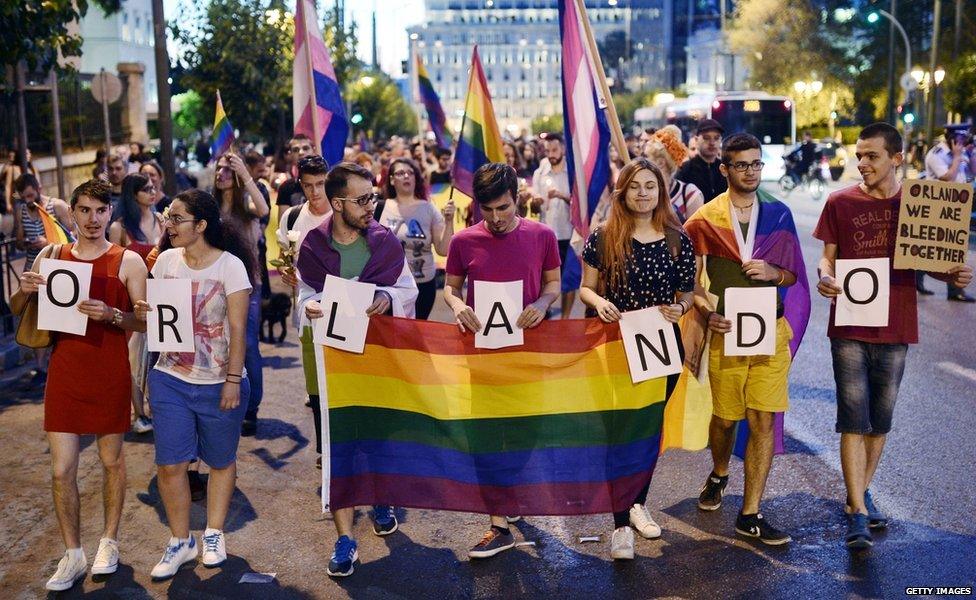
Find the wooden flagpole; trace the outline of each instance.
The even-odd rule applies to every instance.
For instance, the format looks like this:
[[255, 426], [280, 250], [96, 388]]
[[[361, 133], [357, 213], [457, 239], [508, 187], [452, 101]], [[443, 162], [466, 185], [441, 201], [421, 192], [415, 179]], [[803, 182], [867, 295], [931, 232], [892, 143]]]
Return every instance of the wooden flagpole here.
[[628, 160], [629, 156], [622, 130], [607, 82], [605, 73], [585, 9], [584, 0], [571, 0], [575, 2], [578, 17], [582, 24], [587, 44], [589, 59], [596, 70], [597, 80], [599, 87], [599, 94], [605, 102], [604, 110], [608, 117], [612, 142], [622, 160]]

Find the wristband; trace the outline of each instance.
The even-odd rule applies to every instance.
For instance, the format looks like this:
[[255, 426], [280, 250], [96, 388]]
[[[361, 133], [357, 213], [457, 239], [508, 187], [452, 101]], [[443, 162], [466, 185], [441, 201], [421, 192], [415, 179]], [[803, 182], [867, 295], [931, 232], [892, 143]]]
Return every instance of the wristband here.
[[112, 325], [119, 327], [121, 324], [124, 316], [122, 311], [117, 308], [112, 308], [113, 314], [111, 321]]
[[226, 375], [229, 376], [241, 377], [243, 376], [242, 372], [241, 374], [233, 373], [228, 372]]
[[236, 381], [226, 380], [225, 378], [225, 384], [239, 385], [243, 382], [239, 381]]

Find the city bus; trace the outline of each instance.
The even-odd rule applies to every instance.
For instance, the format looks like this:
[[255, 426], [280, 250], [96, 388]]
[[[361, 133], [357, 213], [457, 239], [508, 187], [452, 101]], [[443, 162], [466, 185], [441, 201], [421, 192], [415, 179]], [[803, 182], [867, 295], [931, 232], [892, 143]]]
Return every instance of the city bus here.
[[635, 110], [634, 120], [642, 130], [649, 127], [660, 128], [671, 123], [681, 129], [686, 143], [694, 133], [699, 119], [710, 118], [716, 120], [724, 127], [726, 135], [742, 132], [748, 132], [756, 136], [763, 145], [762, 158], [765, 165], [762, 175], [763, 180], [778, 180], [784, 173], [783, 156], [796, 141], [795, 107], [792, 99], [782, 96], [773, 96], [763, 92], [719, 92], [693, 95], [687, 98], [680, 98]]

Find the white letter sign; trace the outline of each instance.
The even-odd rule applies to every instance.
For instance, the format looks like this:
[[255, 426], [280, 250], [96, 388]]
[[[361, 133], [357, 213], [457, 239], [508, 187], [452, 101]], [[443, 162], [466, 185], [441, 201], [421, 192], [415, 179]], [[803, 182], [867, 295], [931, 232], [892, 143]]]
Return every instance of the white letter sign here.
[[369, 284], [327, 275], [321, 301], [324, 316], [313, 321], [313, 343], [361, 354], [364, 350], [369, 321], [366, 311], [373, 302], [376, 284]]
[[153, 352], [195, 352], [193, 324], [192, 299], [192, 282], [188, 279], [147, 279], [147, 301], [153, 309], [147, 313], [147, 350]]
[[46, 284], [39, 286], [38, 294], [38, 329], [62, 332], [85, 336], [87, 329], [88, 317], [77, 309], [77, 304], [89, 299], [92, 270], [92, 265], [88, 263], [45, 258], [41, 260], [39, 273], [45, 277]]
[[724, 348], [726, 356], [774, 355], [776, 351], [776, 303], [777, 287], [770, 286], [750, 288], [726, 288], [725, 293], [725, 318], [732, 321], [731, 331], [725, 335]]
[[645, 309], [623, 313], [620, 322], [620, 330], [633, 384], [654, 378], [680, 373], [683, 368], [673, 324], [665, 319], [659, 307], [651, 307]]
[[839, 259], [835, 261], [835, 282], [843, 291], [836, 299], [834, 324], [838, 326], [862, 326], [885, 327], [889, 321], [890, 269], [890, 258], [884, 257], [871, 259]]
[[522, 303], [523, 281], [499, 282], [474, 281], [475, 299], [475, 314], [482, 326], [482, 330], [475, 335], [475, 348], [494, 349], [522, 345], [524, 338], [522, 329], [516, 326], [516, 322], [523, 310]]

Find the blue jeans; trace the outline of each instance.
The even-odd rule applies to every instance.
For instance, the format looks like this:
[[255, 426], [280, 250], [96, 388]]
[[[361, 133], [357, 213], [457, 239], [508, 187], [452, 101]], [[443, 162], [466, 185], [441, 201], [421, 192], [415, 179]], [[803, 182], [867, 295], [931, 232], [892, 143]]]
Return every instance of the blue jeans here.
[[863, 434], [886, 434], [891, 430], [893, 413], [898, 392], [905, 367], [908, 345], [872, 343], [838, 338], [831, 338], [831, 349], [837, 396], [837, 414], [836, 431], [840, 433]]
[[245, 367], [250, 385], [250, 397], [245, 418], [249, 420], [256, 419], [259, 406], [263, 398], [263, 383], [262, 360], [259, 345], [259, 336], [261, 317], [262, 286], [258, 284], [251, 291], [249, 302], [246, 331], [246, 342]]

